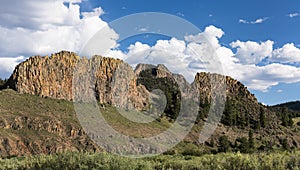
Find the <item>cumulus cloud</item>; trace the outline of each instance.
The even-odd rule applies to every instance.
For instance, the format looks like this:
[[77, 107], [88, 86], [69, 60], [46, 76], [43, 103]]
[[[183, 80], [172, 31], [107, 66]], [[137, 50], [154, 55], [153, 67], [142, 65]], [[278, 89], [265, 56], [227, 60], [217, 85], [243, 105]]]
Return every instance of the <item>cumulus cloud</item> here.
[[[171, 71], [182, 74], [191, 82], [193, 79], [196, 72], [205, 71], [213, 72], [228, 75], [243, 82], [251, 89], [266, 91], [272, 86], [274, 86], [280, 83], [289, 83], [300, 82], [300, 68], [288, 64], [280, 63], [280, 61], [284, 61], [288, 62], [292, 61], [297, 62], [294, 55], [292, 58], [286, 59], [289, 53], [294, 54], [295, 52], [290, 43], [280, 48], [273, 50], [274, 42], [269, 40], [261, 42], [246, 41], [248, 42], [236, 41], [231, 43], [229, 48], [221, 45], [219, 40], [224, 34], [223, 30], [214, 26], [208, 26], [203, 32], [196, 35], [190, 35], [186, 36], [184, 41], [173, 38], [169, 40], [160, 40], [153, 46], [151, 46], [138, 42], [130, 46], [127, 53], [123, 53], [120, 51], [112, 51], [116, 54], [124, 58], [129, 63], [134, 66], [138, 63], [143, 63], [158, 64], [162, 63], [169, 67]], [[279, 60], [280, 56], [285, 56], [285, 59], [280, 60], [279, 63], [272, 63], [271, 61]], [[264, 65], [258, 65], [264, 60], [268, 60], [270, 64]], [[232, 51], [236, 48], [236, 52]]]
[[[0, 58], [7, 57], [39, 55], [47, 55], [62, 50], [66, 50], [78, 52], [85, 43], [100, 29], [107, 26], [107, 23], [100, 18], [100, 17], [104, 12], [101, 7], [97, 8], [90, 12], [86, 12], [80, 13], [80, 6], [73, 3], [80, 3], [82, 0], [42, 0], [44, 1], [37, 0], [19, 1], [17, 0], [3, 1], [0, 7]], [[119, 36], [111, 29], [107, 29], [103, 39], [110, 44], [116, 44], [115, 39]], [[12, 71], [11, 65], [2, 65], [6, 70], [9, 69]], [[67, 6], [63, 3], [68, 2]]]
[[282, 48], [279, 48], [273, 51], [273, 54], [271, 58], [270, 59], [271, 61], [276, 62], [285, 63], [300, 62], [300, 49], [296, 47], [295, 46], [293, 43], [287, 43], [289, 44], [285, 44]]
[[219, 42], [219, 38], [221, 38], [224, 34], [223, 30], [214, 26], [210, 25], [211, 26], [207, 26], [203, 32], [198, 34], [199, 35], [191, 35], [185, 36], [185, 41], [190, 42], [192, 42], [200, 44], [206, 42], [204, 43], [209, 43], [214, 49], [218, 48], [220, 46]]
[[99, 17], [101, 15], [105, 13], [104, 10], [100, 7], [93, 9], [93, 12], [82, 12], [81, 15], [85, 18], [95, 17]]
[[246, 64], [257, 64], [263, 60], [264, 58], [272, 56], [271, 55], [273, 50], [273, 46], [274, 42], [269, 40], [268, 41], [259, 43], [251, 41], [243, 42], [239, 41], [233, 42], [230, 44], [232, 48], [237, 48], [237, 53], [236, 51], [235, 57], [237, 57], [241, 63]]
[[12, 58], [0, 58], [0, 77], [4, 77], [8, 78], [8, 75], [10, 75], [12, 71], [15, 67], [17, 65], [26, 58], [23, 56], [18, 56], [20, 57]]
[[179, 73], [183, 74], [190, 82], [193, 81], [196, 72], [201, 71], [206, 71], [210, 70], [215, 71], [220, 68], [214, 67], [222, 63], [214, 63], [220, 60], [214, 60], [211, 58], [216, 58], [217, 53], [216, 52], [218, 48], [227, 54], [231, 52], [223, 48], [220, 48], [219, 39], [224, 33], [222, 30], [213, 26], [208, 26], [203, 32], [196, 35], [190, 35], [185, 37], [185, 40], [179, 40], [175, 38], [171, 38], [170, 40], [158, 40], [154, 46], [150, 46], [146, 44], [142, 44], [141, 42], [137, 42], [134, 44], [129, 46], [127, 54], [117, 50], [112, 50], [108, 55], [118, 58], [123, 58], [127, 62], [133, 66], [137, 65], [138, 63], [161, 64], [165, 64], [172, 72]]
[[248, 24], [260, 24], [264, 22], [270, 18], [267, 17], [263, 17], [265, 18], [259, 18], [254, 21], [249, 21], [242, 19], [239, 20], [239, 23]]
[[[0, 25], [9, 28], [15, 28], [20, 27], [26, 29], [31, 29], [35, 30], [38, 29], [43, 30], [47, 29], [52, 26], [67, 25], [72, 25], [79, 22], [80, 18], [79, 17], [79, 5], [72, 5], [72, 1], [73, 2], [79, 2], [81, 1], [61, 0], [55, 0], [57, 1], [49, 0], [42, 0], [44, 1], [36, 0], [21, 1], [17, 0], [12, 0], [8, 1], [2, 1], [0, 8]], [[62, 2], [67, 2], [71, 3], [70, 7], [68, 9]]]

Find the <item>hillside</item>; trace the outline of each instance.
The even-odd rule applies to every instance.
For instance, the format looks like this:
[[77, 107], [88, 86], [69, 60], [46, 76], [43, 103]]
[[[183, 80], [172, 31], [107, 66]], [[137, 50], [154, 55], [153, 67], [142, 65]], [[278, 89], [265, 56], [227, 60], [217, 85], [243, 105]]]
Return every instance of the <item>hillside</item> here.
[[294, 102], [289, 102], [276, 105], [272, 106], [275, 107], [285, 107], [291, 110], [297, 111], [300, 112], [300, 101], [292, 101]]
[[[120, 60], [99, 56], [95, 56], [91, 59], [82, 58], [71, 52], [64, 51], [45, 57], [35, 56], [18, 65], [0, 93], [0, 156], [4, 157], [43, 153], [47, 154], [56, 152], [81, 150], [88, 151], [98, 151], [102, 150], [84, 132], [77, 119], [72, 101], [86, 101], [90, 96], [84, 91], [87, 86], [97, 100], [104, 118], [116, 131], [137, 138], [149, 137], [160, 133], [172, 126], [182, 106], [180, 102], [186, 97], [192, 95], [199, 96], [199, 102], [196, 110], [197, 118], [195, 124], [190, 132], [183, 141], [167, 153], [172, 154], [177, 153], [191, 155], [200, 155], [206, 153], [211, 153], [232, 151], [253, 152], [267, 150], [279, 150], [300, 148], [300, 126], [296, 124], [284, 124], [285, 118], [275, 110], [266, 107], [259, 103], [254, 95], [250, 93], [242, 83], [229, 77], [211, 73], [198, 73], [190, 86], [183, 76], [171, 73], [164, 65], [153, 66], [155, 65], [139, 64], [134, 71], [127, 63]], [[160, 102], [152, 98], [154, 89], [161, 89], [166, 94], [166, 106], [155, 120], [149, 123], [138, 123], [130, 121], [117, 112], [119, 108], [131, 109], [141, 111], [146, 114], [157, 114], [154, 106]], [[226, 99], [225, 103], [214, 109], [213, 114], [224, 107], [223, 115], [212, 136], [203, 144], [199, 142], [199, 135], [205, 123], [209, 118], [210, 105], [214, 102], [220, 102], [215, 93], [219, 88], [224, 88], [225, 92], [220, 97]], [[219, 83], [210, 83], [214, 80], [222, 82], [226, 85], [221, 87]], [[76, 85], [76, 90], [72, 89], [72, 85]], [[81, 96], [74, 96], [74, 94], [84, 94]], [[192, 115], [186, 114], [186, 118]]]
[[74, 151], [95, 151], [99, 149], [85, 134], [77, 120], [72, 104], [73, 103], [67, 101], [40, 97], [25, 94], [21, 95], [12, 90], [0, 90], [0, 142], [0, 156], [2, 157], [27, 155], [36, 154], [48, 154], [65, 151], [65, 150]]

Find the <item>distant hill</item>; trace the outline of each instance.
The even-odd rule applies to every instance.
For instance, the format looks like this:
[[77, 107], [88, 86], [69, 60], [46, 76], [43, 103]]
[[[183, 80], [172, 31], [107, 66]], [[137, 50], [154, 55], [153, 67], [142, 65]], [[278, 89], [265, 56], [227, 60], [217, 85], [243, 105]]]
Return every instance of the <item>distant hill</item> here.
[[[190, 93], [199, 95], [200, 102], [197, 111], [196, 123], [186, 138], [168, 153], [172, 154], [177, 153], [191, 155], [200, 155], [206, 153], [211, 153], [231, 151], [250, 152], [269, 150], [300, 148], [300, 126], [293, 124], [291, 114], [288, 110], [273, 109], [262, 105], [256, 99], [241, 82], [230, 77], [211, 73], [197, 73], [191, 86], [196, 88], [189, 92], [188, 83], [182, 75], [172, 73], [163, 65], [154, 66], [140, 63], [134, 71], [125, 61], [106, 57], [95, 56], [90, 59], [82, 58], [71, 52], [63, 51], [49, 56], [35, 56], [19, 64], [0, 92], [0, 157], [17, 156], [27, 154], [54, 153], [58, 152], [79, 150], [90, 151], [98, 151], [102, 150], [93, 142], [80, 125], [73, 107], [73, 94], [72, 87], [73, 83], [78, 84], [77, 92], [84, 94], [87, 86], [94, 94], [105, 118], [113, 128], [121, 133], [138, 138], [149, 137], [162, 132], [170, 127], [177, 117], [181, 107], [180, 102], [182, 98]], [[153, 105], [149, 99], [150, 93], [154, 89], [159, 89], [164, 92], [167, 100], [163, 113], [151, 123], [136, 123], [128, 120], [118, 113], [116, 107], [123, 107], [127, 109], [135, 109], [146, 113]], [[224, 81], [226, 98], [223, 115], [212, 136], [203, 144], [198, 143], [199, 135], [205, 123], [208, 119], [208, 115], [212, 101], [220, 102], [214, 98], [215, 91], [220, 88], [218, 84], [212, 84], [210, 80], [217, 80]], [[73, 79], [74, 69], [77, 64], [77, 78]], [[85, 77], [85, 73], [91, 73], [95, 77], [89, 78]], [[82, 101], [89, 96], [83, 96]], [[123, 147], [119, 149], [129, 149]]]
[[281, 104], [279, 104], [272, 107], [287, 107], [287, 108], [295, 111], [299, 111], [300, 113], [300, 101], [291, 101], [293, 102], [289, 102]]

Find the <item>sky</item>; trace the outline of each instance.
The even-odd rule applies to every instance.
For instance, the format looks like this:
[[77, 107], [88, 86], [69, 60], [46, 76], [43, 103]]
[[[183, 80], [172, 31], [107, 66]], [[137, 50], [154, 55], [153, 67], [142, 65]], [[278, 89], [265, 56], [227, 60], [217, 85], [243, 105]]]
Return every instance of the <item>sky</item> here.
[[[102, 32], [103, 48], [109, 48], [102, 55], [123, 59], [134, 67], [137, 63], [164, 64], [172, 71], [183, 74], [191, 82], [196, 72], [206, 71], [215, 72], [231, 76], [245, 84], [251, 92], [255, 94], [259, 101], [267, 105], [271, 105], [289, 101], [300, 100], [300, 0], [289, 0], [281, 1], [267, 0], [261, 1], [257, 0], [247, 1], [185, 0], [94, 0], [28, 0], [24, 1], [18, 0], [0, 0], [0, 78], [8, 78], [16, 65], [32, 55], [47, 55], [64, 50], [80, 53], [97, 33]], [[129, 19], [122, 23], [120, 18], [139, 13], [151, 12], [162, 13], [161, 17], [157, 16], [152, 20], [142, 19], [143, 24], [131, 27], [132, 23], [138, 24], [141, 20]], [[159, 31], [153, 32], [153, 28], [161, 26], [170, 27], [169, 31], [181, 31], [182, 36], [159, 34]], [[124, 31], [132, 31], [139, 34], [123, 39], [122, 37]], [[196, 27], [201, 32], [189, 32], [189, 28], [183, 20]], [[175, 26], [171, 24], [173, 18], [179, 24]], [[215, 69], [219, 63], [222, 69]], [[170, 19], [163, 19], [168, 14]]]

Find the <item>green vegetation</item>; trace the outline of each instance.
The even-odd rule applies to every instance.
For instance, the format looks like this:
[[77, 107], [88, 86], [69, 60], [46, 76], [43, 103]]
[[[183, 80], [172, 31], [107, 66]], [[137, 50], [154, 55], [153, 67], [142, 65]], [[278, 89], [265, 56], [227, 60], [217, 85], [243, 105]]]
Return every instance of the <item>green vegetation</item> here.
[[196, 123], [199, 123], [202, 119], [203, 121], [206, 117], [207, 118], [210, 108], [210, 103], [207, 97], [206, 96], [203, 100], [200, 96], [200, 107], [198, 113], [197, 120], [196, 118]]
[[293, 115], [288, 112], [288, 109], [285, 107], [284, 106], [281, 110], [280, 117], [281, 117], [282, 125], [286, 127], [288, 126], [292, 126], [293, 124]]
[[[158, 134], [163, 132], [165, 130], [171, 126], [171, 124], [167, 118], [166, 117], [162, 117], [158, 120], [153, 121], [148, 123], [137, 123], [129, 120], [121, 115], [115, 107], [112, 107], [108, 105], [103, 105], [101, 108], [101, 113], [105, 119], [109, 124], [111, 126], [116, 130], [121, 133], [127, 135], [137, 137], [150, 137]], [[130, 111], [133, 112], [135, 111]], [[137, 114], [139, 113], [134, 113]]]
[[137, 83], [143, 85], [150, 91], [157, 89], [158, 89], [162, 90], [165, 94], [167, 102], [166, 109], [165, 107], [164, 113], [169, 117], [172, 119], [176, 119], [180, 111], [181, 100], [181, 96], [178, 84], [177, 85], [176, 81], [171, 78], [167, 77], [157, 78], [155, 77], [157, 73], [157, 69], [153, 68], [155, 69], [151, 69], [145, 70], [140, 73], [140, 77], [138, 78]]
[[227, 136], [223, 136], [219, 137], [219, 141], [218, 139], [219, 143], [218, 141], [219, 145], [218, 148], [218, 152], [228, 152], [230, 148], [230, 141], [229, 141]]
[[4, 80], [0, 78], [0, 90], [4, 88], [3, 86], [7, 81], [7, 79], [4, 79]]
[[259, 118], [260, 126], [264, 128], [265, 128], [267, 123], [266, 122], [265, 110], [264, 109], [261, 105], [260, 109], [260, 113]]
[[62, 153], [50, 155], [39, 155], [31, 157], [18, 157], [7, 159], [0, 159], [0, 169], [61, 169], [101, 169], [108, 170], [112, 169], [127, 170], [141, 169], [145, 170], [150, 169], [181, 169], [185, 170], [192, 169], [211, 169], [215, 170], [232, 169], [248, 169], [252, 170], [265, 169], [300, 169], [300, 152], [292, 153], [287, 152], [279, 153], [266, 153], [252, 154], [230, 153], [225, 153], [213, 155], [209, 154], [197, 157], [192, 156], [170, 155], [163, 155], [154, 157], [137, 159], [135, 158], [122, 157], [115, 155], [104, 153], [87, 153], [69, 152], [67, 153]]
[[281, 121], [281, 125], [286, 127], [291, 126], [298, 123], [298, 118], [300, 118], [300, 101], [295, 101], [297, 102], [291, 102], [278, 105], [270, 107], [267, 108], [277, 113], [277, 115], [280, 119]]
[[240, 128], [244, 129], [250, 125], [251, 125], [251, 127], [255, 128], [256, 124], [259, 124], [259, 121], [254, 120], [250, 118], [250, 115], [254, 114], [255, 107], [254, 107], [249, 103], [246, 102], [246, 101], [234, 99], [234, 98], [227, 97], [223, 114], [221, 121], [224, 125], [231, 126], [236, 126]]
[[274, 107], [285, 107], [292, 110], [296, 111], [300, 111], [300, 101], [292, 101], [294, 102], [289, 102], [273, 106]]
[[[294, 125], [300, 122], [300, 118], [292, 118], [297, 114], [293, 114], [288, 110], [279, 110], [283, 112], [278, 114], [277, 122], [273, 127], [268, 124], [273, 123], [269, 118], [269, 110], [260, 105], [256, 105], [246, 104], [244, 100], [238, 100], [230, 97], [226, 104], [225, 112], [222, 119], [223, 124], [220, 124], [215, 134], [204, 144], [197, 144], [198, 136], [207, 115], [209, 108], [209, 102], [205, 98], [200, 105], [200, 111], [204, 116], [198, 119], [199, 123], [195, 125], [190, 133], [185, 140], [180, 143], [164, 155], [151, 158], [135, 159], [125, 158], [103, 153], [68, 153], [27, 157], [19, 157], [0, 160], [0, 169], [66, 169], [66, 167], [73, 169], [114, 169], [118, 166], [118, 169], [239, 169], [296, 169], [300, 163], [299, 156], [300, 152], [292, 153], [297, 147], [291, 139], [299, 134], [300, 128]], [[79, 129], [80, 125], [76, 117], [72, 102], [48, 98], [42, 98], [37, 96], [25, 94], [21, 95], [14, 91], [9, 89], [0, 91], [0, 98], [1, 112], [0, 119], [6, 123], [3, 126], [7, 124], [11, 125], [11, 129], [0, 129], [0, 135], [13, 138], [17, 138], [21, 137], [21, 142], [25, 139], [29, 139], [33, 141], [45, 141], [52, 146], [59, 147], [62, 138], [76, 148], [81, 148], [85, 151], [92, 151], [92, 149], [88, 150], [78, 143], [82, 139], [72, 138], [68, 136], [59, 136], [59, 132], [55, 131], [47, 130], [49, 128], [38, 129], [38, 125], [53, 119], [53, 123], [62, 122], [64, 133], [69, 134], [70, 129]], [[106, 121], [116, 130], [123, 134], [138, 137], [148, 137], [156, 135], [169, 128], [172, 124], [171, 115], [166, 115], [148, 124], [132, 122], [121, 115], [116, 108], [108, 105], [100, 104], [101, 112]], [[292, 115], [287, 117], [287, 128], [280, 125], [282, 119], [281, 115]], [[274, 133], [281, 132], [287, 134], [286, 136], [281, 136], [277, 139], [270, 135], [273, 131]], [[14, 124], [16, 118], [22, 120], [33, 120], [30, 122], [24, 122], [19, 123], [20, 128]], [[293, 120], [294, 126], [289, 126], [289, 119]], [[258, 153], [261, 151], [268, 151], [272, 153], [268, 153]], [[169, 79], [161, 81], [168, 84]], [[166, 88], [170, 85], [160, 85]], [[281, 114], [285, 112], [288, 112], [288, 114]], [[172, 100], [173, 103], [178, 100]], [[253, 128], [256, 126], [261, 128]], [[298, 141], [296, 137], [294, 141]], [[282, 152], [285, 150], [290, 152]], [[42, 153], [38, 151], [35, 153]]]
[[[0, 103], [1, 107], [0, 124], [6, 122], [3, 126], [10, 125], [12, 129], [1, 129], [0, 134], [13, 138], [29, 139], [36, 141], [42, 141], [50, 136], [52, 141], [51, 146], [59, 147], [60, 143], [57, 143], [61, 138], [58, 131], [48, 131], [47, 128], [38, 130], [37, 127], [45, 122], [53, 123], [62, 122], [62, 129], [67, 136], [71, 129], [80, 129], [80, 125], [76, 117], [72, 102], [48, 98], [42, 98], [34, 95], [22, 94], [21, 95], [14, 91], [9, 89], [0, 91]], [[239, 115], [235, 118], [236, 126], [220, 126], [218, 131], [213, 138], [209, 139], [205, 144], [198, 144], [197, 139], [203, 123], [202, 118], [193, 128], [189, 135], [179, 144], [167, 153], [172, 154], [192, 155], [196, 156], [205, 154], [231, 151], [233, 152], [252, 153], [256, 153], [260, 151], [276, 151], [286, 149], [299, 148], [291, 140], [285, 141], [281, 141], [286, 137], [282, 136], [280, 140], [276, 141], [273, 136], [261, 136], [261, 131], [265, 131], [269, 128], [259, 129], [255, 129], [250, 126], [251, 122], [254, 119], [246, 114], [237, 114], [235, 115]], [[156, 135], [168, 129], [172, 124], [169, 117], [163, 116], [161, 118], [149, 123], [139, 123], [133, 122], [127, 119], [120, 114], [117, 109], [108, 105], [100, 105], [101, 113], [108, 123], [116, 130], [123, 134], [135, 137], [148, 137]], [[77, 149], [82, 147], [77, 140], [72, 139], [65, 135], [63, 140], [69, 140]], [[290, 130], [286, 128], [294, 128], [293, 133], [296, 137], [300, 130], [297, 126], [284, 128], [278, 124], [283, 131]], [[228, 102], [240, 107], [243, 102], [234, 100]], [[240, 110], [240, 113], [242, 113], [246, 110], [233, 108], [227, 106], [227, 110], [235, 110], [236, 113]], [[15, 118], [22, 120], [27, 120], [27, 122], [23, 121], [18, 124], [14, 125]], [[237, 131], [244, 133], [244, 136], [235, 136]], [[300, 122], [300, 120], [294, 118], [295, 123]], [[202, 106], [208, 105], [206, 101]], [[248, 111], [250, 112], [254, 111], [249, 108]], [[248, 108], [244, 104], [243, 108]], [[258, 115], [259, 117], [259, 106], [258, 108]], [[224, 135], [221, 133], [227, 131]], [[230, 131], [226, 130], [230, 127]], [[249, 125], [246, 126], [247, 121]], [[238, 139], [243, 137], [245, 139]], [[247, 133], [249, 133], [247, 138]]]

